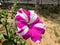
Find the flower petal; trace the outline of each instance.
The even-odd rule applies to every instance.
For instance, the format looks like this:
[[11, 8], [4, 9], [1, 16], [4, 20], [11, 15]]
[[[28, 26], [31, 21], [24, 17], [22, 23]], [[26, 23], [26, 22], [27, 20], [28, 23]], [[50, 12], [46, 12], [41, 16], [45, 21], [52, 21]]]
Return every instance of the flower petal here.
[[34, 22], [37, 18], [37, 14], [33, 11], [35, 10], [29, 10], [30, 12], [30, 22], [27, 24], [30, 24]]

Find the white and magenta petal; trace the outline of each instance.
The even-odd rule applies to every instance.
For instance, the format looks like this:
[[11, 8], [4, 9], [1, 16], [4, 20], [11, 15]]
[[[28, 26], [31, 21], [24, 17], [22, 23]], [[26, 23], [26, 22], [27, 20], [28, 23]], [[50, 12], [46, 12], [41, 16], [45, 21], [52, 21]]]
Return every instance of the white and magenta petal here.
[[[27, 26], [24, 26], [20, 31], [19, 30], [15, 33], [21, 37], [23, 37], [29, 31], [29, 28]], [[22, 30], [22, 31], [21, 30]], [[21, 32], [20, 32], [21, 31]]]
[[30, 12], [30, 22], [27, 24], [30, 24], [34, 22], [37, 18], [37, 14], [33, 11], [35, 10], [29, 10]]
[[45, 24], [41, 23], [38, 23], [33, 26], [41, 28], [45, 29]]
[[[22, 20], [20, 18], [22, 18], [22, 19], [26, 21], [24, 22], [28, 22], [28, 17], [24, 12], [22, 8], [18, 10], [16, 15], [15, 18], [17, 18], [17, 16], [21, 17], [18, 19]], [[18, 12], [21, 11], [23, 13]]]

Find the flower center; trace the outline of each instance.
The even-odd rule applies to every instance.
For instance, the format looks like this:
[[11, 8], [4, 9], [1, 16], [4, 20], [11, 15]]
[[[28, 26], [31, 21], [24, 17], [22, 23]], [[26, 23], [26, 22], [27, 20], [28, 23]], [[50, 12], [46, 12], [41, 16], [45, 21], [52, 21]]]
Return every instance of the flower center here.
[[28, 27], [31, 25], [27, 24]]

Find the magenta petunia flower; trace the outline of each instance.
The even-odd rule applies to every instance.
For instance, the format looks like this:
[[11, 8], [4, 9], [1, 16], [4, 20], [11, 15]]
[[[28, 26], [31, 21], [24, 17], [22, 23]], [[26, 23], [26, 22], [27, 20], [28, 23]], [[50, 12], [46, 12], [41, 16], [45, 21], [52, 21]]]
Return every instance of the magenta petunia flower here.
[[16, 34], [20, 36], [21, 38], [26, 39], [31, 38], [32, 40], [32, 41], [36, 42], [40, 42], [42, 37], [42, 33], [43, 35], [45, 31], [45, 28], [43, 22], [41, 22], [37, 15], [34, 11], [35, 10], [28, 10], [28, 11], [22, 8], [20, 8], [17, 12], [17, 13], [15, 17], [18, 22], [17, 25], [17, 27], [18, 31], [17, 29]]

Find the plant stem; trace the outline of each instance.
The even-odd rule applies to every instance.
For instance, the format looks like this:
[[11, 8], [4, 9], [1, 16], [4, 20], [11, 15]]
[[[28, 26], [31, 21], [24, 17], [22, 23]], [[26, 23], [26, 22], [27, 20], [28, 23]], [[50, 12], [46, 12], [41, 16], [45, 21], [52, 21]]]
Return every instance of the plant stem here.
[[7, 27], [7, 19], [6, 17], [5, 27], [7, 35], [8, 39], [9, 37]]

